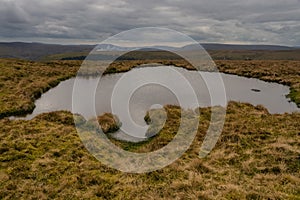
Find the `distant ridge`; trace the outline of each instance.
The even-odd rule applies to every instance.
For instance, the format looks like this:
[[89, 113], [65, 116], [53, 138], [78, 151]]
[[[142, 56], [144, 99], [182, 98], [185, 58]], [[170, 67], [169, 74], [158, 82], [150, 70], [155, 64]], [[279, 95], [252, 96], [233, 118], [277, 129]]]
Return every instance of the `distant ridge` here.
[[[276, 45], [242, 45], [228, 44], [208, 43], [204, 43], [200, 45], [205, 49], [209, 51], [210, 50], [266, 50], [275, 51], [288, 50], [292, 50], [296, 49], [296, 47], [292, 47]], [[111, 51], [109, 50], [118, 51], [124, 51], [133, 50], [137, 48], [135, 47], [122, 47], [114, 45], [108, 44], [102, 44], [97, 47], [99, 51]], [[199, 49], [199, 45], [191, 44], [193, 45], [187, 45], [183, 47], [179, 48], [174, 47], [162, 46], [152, 46], [144, 47], [149, 49], [150, 50], [158, 49], [175, 50], [194, 50]]]
[[0, 42], [0, 58], [15, 58], [31, 60], [39, 60], [49, 55], [58, 54], [69, 52], [87, 52], [91, 51], [94, 47], [94, 45], [66, 45], [52, 44], [34, 43], [12, 42], [10, 43]]
[[[266, 51], [264, 50], [274, 51], [289, 50], [293, 50], [296, 48], [292, 47], [276, 45], [244, 45], [226, 44], [208, 43], [204, 43], [202, 44], [201, 44], [204, 49], [209, 50], [261, 50]], [[190, 48], [189, 46], [185, 46], [184, 48]]]
[[[90, 52], [90, 51], [96, 47], [96, 45], [67, 45], [51, 44], [35, 43], [13, 42], [0, 42], [0, 58], [15, 58], [31, 60], [40, 60], [48, 56], [62, 54], [82, 54], [78, 57], [82, 58]], [[207, 43], [201, 44], [203, 48], [210, 52], [211, 51], [215, 52], [216, 51], [255, 51], [299, 51], [300, 47], [293, 47], [274, 45], [237, 45], [229, 44]], [[197, 45], [188, 45], [181, 48], [162, 46], [155, 46], [145, 47], [142, 51], [154, 51], [158, 49], [165, 49], [169, 51], [176, 50], [183, 50], [192, 51], [199, 48]], [[98, 51], [130, 51], [136, 49], [135, 47], [123, 47], [110, 44], [102, 44], [97, 47]]]

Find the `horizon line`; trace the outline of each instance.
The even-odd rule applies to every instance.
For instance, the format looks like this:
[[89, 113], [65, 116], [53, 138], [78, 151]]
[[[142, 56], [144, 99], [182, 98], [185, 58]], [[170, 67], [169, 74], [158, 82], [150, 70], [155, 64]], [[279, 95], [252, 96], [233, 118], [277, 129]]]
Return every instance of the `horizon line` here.
[[[263, 44], [255, 43], [252, 44], [248, 43], [239, 43], [231, 42], [233, 43], [227, 42], [223, 43], [213, 42], [197, 42], [201, 45], [208, 45], [206, 44], [213, 45], [223, 45], [242, 46], [274, 46], [289, 47], [293, 48], [298, 47], [300, 47], [300, 45], [293, 45], [295, 46], [280, 44], [273, 44], [261, 43]], [[10, 44], [14, 43], [33, 44], [55, 45], [68, 46], [96, 46], [100, 44], [92, 43], [66, 43], [62, 44], [56, 43], [40, 42], [28, 41], [21, 41], [15, 40], [17, 41], [8, 41], [10, 42], [4, 41], [0, 41], [0, 43]], [[186, 44], [188, 45], [181, 46], [183, 47], [191, 44]], [[168, 45], [160, 45], [163, 46], [167, 46], [168, 48]], [[126, 46], [129, 47], [136, 47], [134, 46]], [[157, 45], [153, 45], [153, 47], [155, 46], [159, 46]], [[113, 45], [115, 44], [111, 44], [109, 45]], [[114, 46], [118, 46], [120, 45], [116, 45]], [[119, 47], [124, 47], [122, 46], [121, 46]], [[150, 46], [149, 46], [147, 47], [152, 47]]]

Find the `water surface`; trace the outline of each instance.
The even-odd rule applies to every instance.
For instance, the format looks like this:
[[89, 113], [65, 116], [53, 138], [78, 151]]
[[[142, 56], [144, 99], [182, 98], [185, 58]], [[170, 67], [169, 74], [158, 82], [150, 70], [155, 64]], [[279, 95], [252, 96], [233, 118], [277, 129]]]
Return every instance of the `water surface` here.
[[[116, 84], [125, 73], [105, 75], [97, 84], [98, 78], [77, 77], [77, 83], [80, 90], [80, 94], [75, 100], [80, 102], [80, 106], [72, 111], [72, 94], [75, 78], [64, 81], [54, 88], [43, 94], [35, 103], [36, 107], [32, 114], [27, 115], [24, 119], [31, 119], [39, 114], [53, 111], [66, 110], [83, 115], [87, 120], [95, 115], [94, 111], [91, 107], [93, 96], [91, 91], [95, 91], [95, 102], [96, 114], [100, 115], [105, 112], [112, 112], [111, 105], [111, 98], [113, 89]], [[291, 102], [286, 96], [289, 92], [289, 87], [279, 84], [266, 82], [252, 78], [247, 78], [234, 75], [230, 75], [221, 73], [226, 91], [227, 101], [247, 102], [256, 105], [263, 105], [271, 113], [290, 113], [295, 111], [299, 111], [295, 103]], [[211, 101], [207, 87], [202, 77], [208, 77], [213, 81], [218, 75], [218, 73], [212, 72], [205, 72], [189, 71], [185, 69], [166, 66], [158, 67], [146, 67], [134, 69], [126, 73], [133, 73], [138, 74], [132, 79], [123, 84], [123, 88], [135, 84], [140, 80], [144, 80], [146, 76], [161, 77], [174, 86], [185, 99], [181, 106], [187, 108], [196, 108], [198, 105], [189, 101], [191, 93], [187, 92], [186, 86], [168, 75], [168, 70], [176, 70], [186, 78], [193, 88], [198, 98], [198, 103], [200, 107], [216, 106]], [[145, 125], [144, 118], [146, 111], [150, 109], [153, 105], [179, 104], [175, 94], [167, 88], [156, 84], [149, 84], [138, 88], [131, 96], [128, 107], [132, 118], [134, 122], [141, 125]], [[121, 104], [127, 99], [118, 98], [117, 101]], [[99, 85], [96, 89], [94, 85]], [[123, 135], [123, 140], [127, 137]]]

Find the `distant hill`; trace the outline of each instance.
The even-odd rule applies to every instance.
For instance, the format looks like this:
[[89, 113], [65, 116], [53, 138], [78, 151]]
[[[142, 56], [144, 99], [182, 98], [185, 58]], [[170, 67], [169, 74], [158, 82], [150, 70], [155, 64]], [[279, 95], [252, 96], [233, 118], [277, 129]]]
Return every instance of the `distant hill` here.
[[[255, 50], [262, 51], [276, 51], [289, 50], [293, 50], [296, 48], [292, 47], [283, 46], [273, 45], [241, 45], [223, 44], [206, 43], [202, 43], [204, 44], [201, 44], [203, 48], [209, 51], [210, 50], [246, 50], [251, 51]], [[188, 49], [192, 50], [195, 46], [196, 45], [188, 45], [182, 48], [187, 49]]]
[[[16, 58], [30, 60], [56, 59], [73, 60], [83, 60], [90, 51], [95, 48], [95, 45], [64, 45], [54, 44], [32, 43], [13, 42], [7, 43], [2, 42], [0, 45], [0, 58]], [[223, 44], [205, 43], [201, 45], [211, 54], [214, 59], [231, 59], [235, 60], [240, 59], [279, 59], [300, 60], [300, 47], [292, 47], [273, 45], [239, 45]], [[138, 48], [132, 47], [123, 47], [110, 44], [102, 44], [96, 47], [98, 52], [117, 51], [131, 51]], [[165, 49], [169, 51], [173, 50], [178, 51], [182, 50], [191, 51], [197, 49], [197, 45], [188, 45], [181, 48], [161, 46], [155, 46], [145, 47], [142, 51], [154, 51], [158, 49]]]
[[[262, 51], [277, 51], [290, 50], [294, 50], [298, 47], [293, 47], [274, 45], [240, 45], [226, 44], [208, 43], [204, 43], [200, 45], [208, 51], [213, 50], [247, 50], [251, 51], [255, 50]], [[99, 52], [100, 51], [125, 51], [137, 49], [136, 47], [122, 47], [114, 45], [108, 44], [102, 44], [97, 47]], [[150, 49], [148, 50], [159, 49], [165, 49], [170, 51], [175, 50], [194, 50], [199, 49], [199, 45], [195, 45], [194, 44], [190, 45], [187, 45], [183, 47], [179, 48], [174, 47], [162, 46], [152, 46], [144, 47]]]
[[17, 58], [31, 60], [39, 60], [47, 56], [55, 54], [59, 54], [69, 52], [87, 52], [91, 51], [94, 47], [93, 45], [63, 45], [53, 44], [31, 43], [25, 43], [19, 42], [5, 43], [1, 42], [3, 43], [0, 43], [0, 58]]

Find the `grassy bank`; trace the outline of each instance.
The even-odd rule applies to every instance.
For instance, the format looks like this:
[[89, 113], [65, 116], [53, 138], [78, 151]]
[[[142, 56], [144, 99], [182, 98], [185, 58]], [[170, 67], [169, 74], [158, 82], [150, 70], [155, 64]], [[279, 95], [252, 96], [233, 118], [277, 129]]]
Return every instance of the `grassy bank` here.
[[[209, 156], [203, 159], [198, 158], [200, 147], [209, 124], [210, 116], [210, 108], [201, 109], [199, 120], [200, 125], [195, 139], [191, 147], [179, 160], [167, 167], [158, 171], [144, 174], [126, 174], [107, 167], [98, 162], [84, 147], [75, 130], [72, 113], [66, 112], [55, 112], [40, 115], [29, 121], [12, 121], [2, 117], [14, 114], [23, 114], [29, 112], [33, 109], [33, 102], [41, 93], [58, 84], [60, 81], [75, 75], [80, 63], [73, 61], [61, 61], [46, 63], [39, 63], [26, 61], [5, 59], [0, 62], [0, 133], [0, 199], [300, 199], [300, 171], [300, 113], [276, 115], [270, 115], [263, 107], [231, 102], [228, 107], [225, 125], [221, 136], [216, 146]], [[257, 78], [267, 81], [272, 81], [292, 86], [291, 97], [299, 105], [299, 77], [299, 61], [217, 61], [217, 65], [222, 72]], [[135, 144], [112, 140], [115, 144], [124, 149], [134, 152], [147, 152], [156, 150], [169, 143], [176, 133], [180, 115], [180, 108], [176, 106], [166, 106], [168, 117], [164, 127], [156, 136], [146, 142]], [[109, 132], [117, 127], [106, 126], [114, 119], [109, 113], [98, 119]], [[128, 70], [139, 65], [141, 61], [119, 61], [115, 66], [122, 65], [124, 70]], [[186, 66], [182, 61], [173, 60], [163, 64]], [[146, 117], [148, 123], [160, 126]], [[120, 70], [121, 66], [115, 69]]]
[[46, 63], [42, 63], [19, 60], [11, 59], [0, 59], [0, 118], [1, 118], [13, 115], [19, 115], [26, 114], [32, 112], [35, 106], [34, 104], [34, 100], [40, 97], [41, 94], [57, 85], [60, 82], [69, 78], [75, 76], [80, 64], [79, 62], [73, 62], [69, 61], [67, 62], [59, 61]]
[[[56, 61], [44, 63], [10, 59], [0, 59], [0, 118], [1, 118], [13, 115], [23, 115], [31, 112], [34, 108], [34, 100], [38, 98], [42, 93], [57, 85], [61, 81], [76, 75], [77, 71], [81, 65], [81, 61]], [[289, 96], [300, 107], [300, 61], [216, 61], [217, 66], [221, 72], [250, 77], [258, 78], [262, 80], [275, 82], [287, 85], [291, 87], [291, 92]], [[116, 61], [109, 66], [110, 67], [103, 72], [106, 74], [130, 71], [132, 68], [140, 66], [141, 64], [158, 63], [165, 65], [172, 65], [185, 68], [191, 70], [195, 69], [183, 60], [175, 60], [156, 60]], [[80, 71], [86, 75], [95, 75], [94, 69], [84, 69]], [[203, 67], [203, 70], [211, 70], [211, 68], [207, 68]]]
[[[5, 119], [0, 120], [0, 153], [0, 199], [7, 199], [54, 199], [80, 199], [84, 198], [115, 199], [229, 199], [297, 199], [300, 195], [300, 190], [298, 186], [300, 182], [300, 161], [299, 157], [300, 135], [300, 114], [270, 115], [264, 108], [233, 102], [229, 104], [223, 132], [214, 150], [204, 159], [198, 159], [199, 148], [209, 123], [209, 109], [202, 109], [202, 113], [199, 119], [200, 124], [196, 138], [190, 149], [179, 160], [167, 167], [158, 171], [144, 174], [124, 174], [103, 165], [92, 157], [83, 146], [75, 130], [71, 113], [65, 112], [58, 112], [41, 115], [30, 121], [12, 121]], [[150, 151], [157, 147], [158, 141], [151, 140], [148, 144], [131, 148], [132, 151]], [[168, 133], [172, 133], [174, 127], [167, 124], [160, 133], [160, 137], [169, 138]], [[169, 107], [170, 112], [177, 112], [179, 107]], [[176, 115], [172, 115], [171, 121], [177, 120]], [[163, 145], [169, 141], [162, 141]]]
[[221, 72], [233, 74], [253, 78], [257, 78], [265, 81], [274, 82], [290, 86], [291, 90], [289, 96], [300, 108], [300, 61], [273, 61], [216, 61], [217, 66]]
[[[295, 60], [300, 61], [300, 49], [288, 50], [235, 50], [231, 50], [208, 50], [209, 55], [215, 60], [273, 60]], [[87, 52], [73, 52], [58, 54], [50, 55], [43, 58], [43, 60], [84, 60], [88, 56], [90, 52], [86, 51]], [[174, 56], [170, 56], [170, 53], [165, 51], [152, 51], [153, 55], [154, 53], [157, 59], [158, 57], [166, 59], [165, 58], [170, 60], [174, 58]], [[144, 59], [145, 57], [149, 58], [149, 52], [141, 51], [135, 51], [134, 58], [137, 59]], [[115, 52], [102, 52], [98, 53], [103, 57], [111, 56]], [[130, 55], [126, 57], [130, 59], [134, 56]], [[189, 54], [193, 54], [192, 50]], [[196, 52], [198, 51], [193, 51]]]

